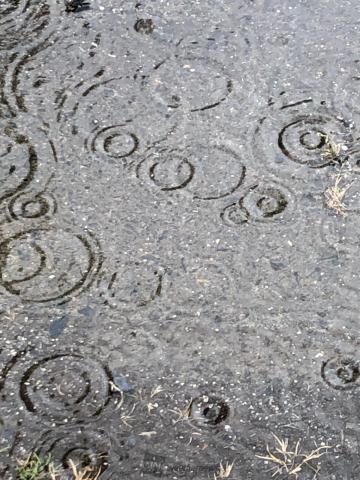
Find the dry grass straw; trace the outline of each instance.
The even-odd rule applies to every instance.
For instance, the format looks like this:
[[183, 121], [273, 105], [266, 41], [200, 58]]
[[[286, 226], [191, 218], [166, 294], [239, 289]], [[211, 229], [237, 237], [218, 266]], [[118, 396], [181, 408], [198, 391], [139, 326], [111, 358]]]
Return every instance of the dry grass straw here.
[[101, 466], [97, 471], [94, 467], [88, 466], [82, 468], [78, 468], [78, 466], [71, 460], [69, 460], [69, 465], [71, 469], [73, 476], [73, 480], [98, 480], [102, 472]]
[[214, 473], [214, 478], [215, 480], [229, 478], [233, 469], [234, 465], [234, 462], [230, 463], [226, 462], [225, 466], [221, 461], [219, 468], [219, 470], [215, 475]]
[[308, 453], [302, 453], [300, 446], [300, 439], [296, 444], [294, 449], [289, 449], [289, 444], [288, 439], [283, 440], [273, 434], [276, 443], [272, 452], [267, 444], [267, 448], [266, 446], [267, 455], [256, 455], [256, 457], [274, 465], [270, 470], [274, 470], [272, 477], [286, 473], [290, 477], [292, 476], [296, 479], [301, 471], [306, 468], [309, 468], [315, 472], [314, 480], [315, 479], [320, 469], [319, 465], [315, 466], [310, 462], [315, 461], [322, 457], [332, 447], [325, 445], [320, 446]]
[[335, 178], [335, 184], [327, 188], [325, 192], [325, 203], [328, 208], [332, 210], [339, 215], [345, 216], [347, 209], [344, 203], [344, 198], [352, 183], [345, 186], [340, 186], [343, 179], [342, 175], [337, 175]]
[[343, 143], [337, 143], [333, 141], [329, 135], [322, 135], [325, 141], [325, 144], [326, 148], [322, 151], [322, 156], [326, 158], [335, 160], [338, 158], [342, 151], [345, 146]]
[[191, 415], [191, 407], [193, 400], [192, 398], [188, 403], [185, 408], [181, 409], [177, 408], [170, 410], [172, 412], [178, 415], [178, 417], [174, 420], [174, 424], [175, 424], [181, 421], [188, 420]]

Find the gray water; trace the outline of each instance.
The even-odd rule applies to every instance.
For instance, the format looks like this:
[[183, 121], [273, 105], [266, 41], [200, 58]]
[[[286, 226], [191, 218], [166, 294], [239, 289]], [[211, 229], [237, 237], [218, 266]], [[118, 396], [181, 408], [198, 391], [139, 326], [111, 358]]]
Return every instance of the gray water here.
[[[93, 1], [68, 13], [60, 0], [2, 0], [0, 7], [0, 318], [0, 470], [5, 480], [16, 479], [17, 462], [36, 450], [43, 458], [50, 452], [62, 480], [71, 478], [70, 462], [101, 473], [100, 480], [180, 478], [201, 480], [219, 478], [219, 467], [234, 464], [229, 478], [240, 480], [296, 479], [292, 471], [301, 464], [298, 480], [357, 480], [359, 476], [359, 318], [360, 148], [359, 144], [360, 96], [359, 9], [358, 1], [311, 0]], [[260, 459], [278, 446], [274, 437], [289, 441], [288, 452], [300, 449], [286, 469]], [[314, 451], [323, 455], [305, 463], [303, 455]]]

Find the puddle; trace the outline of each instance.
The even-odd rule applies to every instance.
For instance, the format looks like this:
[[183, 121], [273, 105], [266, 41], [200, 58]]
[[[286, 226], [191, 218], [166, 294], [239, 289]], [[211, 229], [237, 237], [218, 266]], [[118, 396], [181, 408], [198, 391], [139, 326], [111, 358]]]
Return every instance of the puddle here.
[[358, 22], [356, 2], [268, 0], [145, 1], [3, 0], [0, 5], [0, 341], [0, 478], [18, 480], [18, 461], [35, 452], [43, 458], [51, 454], [61, 480], [72, 480], [72, 465], [103, 480], [244, 478], [251, 480], [285, 477], [286, 469], [264, 457], [279, 446], [308, 453], [323, 449], [299, 467], [298, 480], [356, 480], [359, 470], [359, 368], [358, 351], [360, 166]]

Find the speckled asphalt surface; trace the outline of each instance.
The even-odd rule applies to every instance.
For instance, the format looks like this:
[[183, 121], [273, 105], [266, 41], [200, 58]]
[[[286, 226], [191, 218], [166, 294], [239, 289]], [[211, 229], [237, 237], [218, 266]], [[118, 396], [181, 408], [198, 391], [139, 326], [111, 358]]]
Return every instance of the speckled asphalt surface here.
[[[270, 0], [136, 1], [91, 0], [88, 6], [67, 12], [61, 0], [2, 0], [0, 4], [0, 333], [0, 478], [15, 480], [17, 461], [30, 453], [51, 454], [61, 479], [72, 479], [70, 461], [99, 475], [101, 480], [136, 479], [221, 479], [220, 466], [233, 465], [229, 479], [240, 480], [297, 479], [358, 480], [360, 475], [359, 446], [360, 437], [359, 414], [360, 356], [359, 352], [360, 106], [359, 4], [354, 0]], [[288, 451], [301, 450], [285, 468], [260, 458], [277, 448], [275, 436], [289, 440]], [[335, 192], [343, 194], [336, 208], [328, 208]], [[320, 454], [307, 463], [304, 455], [314, 451]]]

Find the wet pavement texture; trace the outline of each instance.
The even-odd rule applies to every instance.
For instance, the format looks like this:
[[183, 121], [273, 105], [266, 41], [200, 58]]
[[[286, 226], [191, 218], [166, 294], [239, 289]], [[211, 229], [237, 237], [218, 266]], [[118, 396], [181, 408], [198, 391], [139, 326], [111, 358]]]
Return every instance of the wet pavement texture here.
[[[253, 480], [283, 479], [358, 480], [360, 475], [359, 389], [360, 381], [359, 329], [360, 95], [359, 3], [354, 0], [205, 0], [197, 1], [133, 0], [91, 0], [88, 5], [52, 0], [2, 0], [0, 4], [0, 289], [1, 293], [0, 398], [0, 478], [15, 480], [17, 460], [35, 451], [45, 457], [49, 452], [60, 469], [60, 479], [71, 479], [70, 460], [101, 473], [100, 480], [169, 478], [204, 479], [221, 478], [219, 467], [234, 464], [229, 478]], [[289, 451], [299, 442], [304, 455], [325, 446], [320, 457], [303, 464], [297, 475], [261, 458], [277, 447], [275, 437], [289, 440]], [[335, 185], [344, 193], [339, 209], [330, 208], [327, 194]]]

